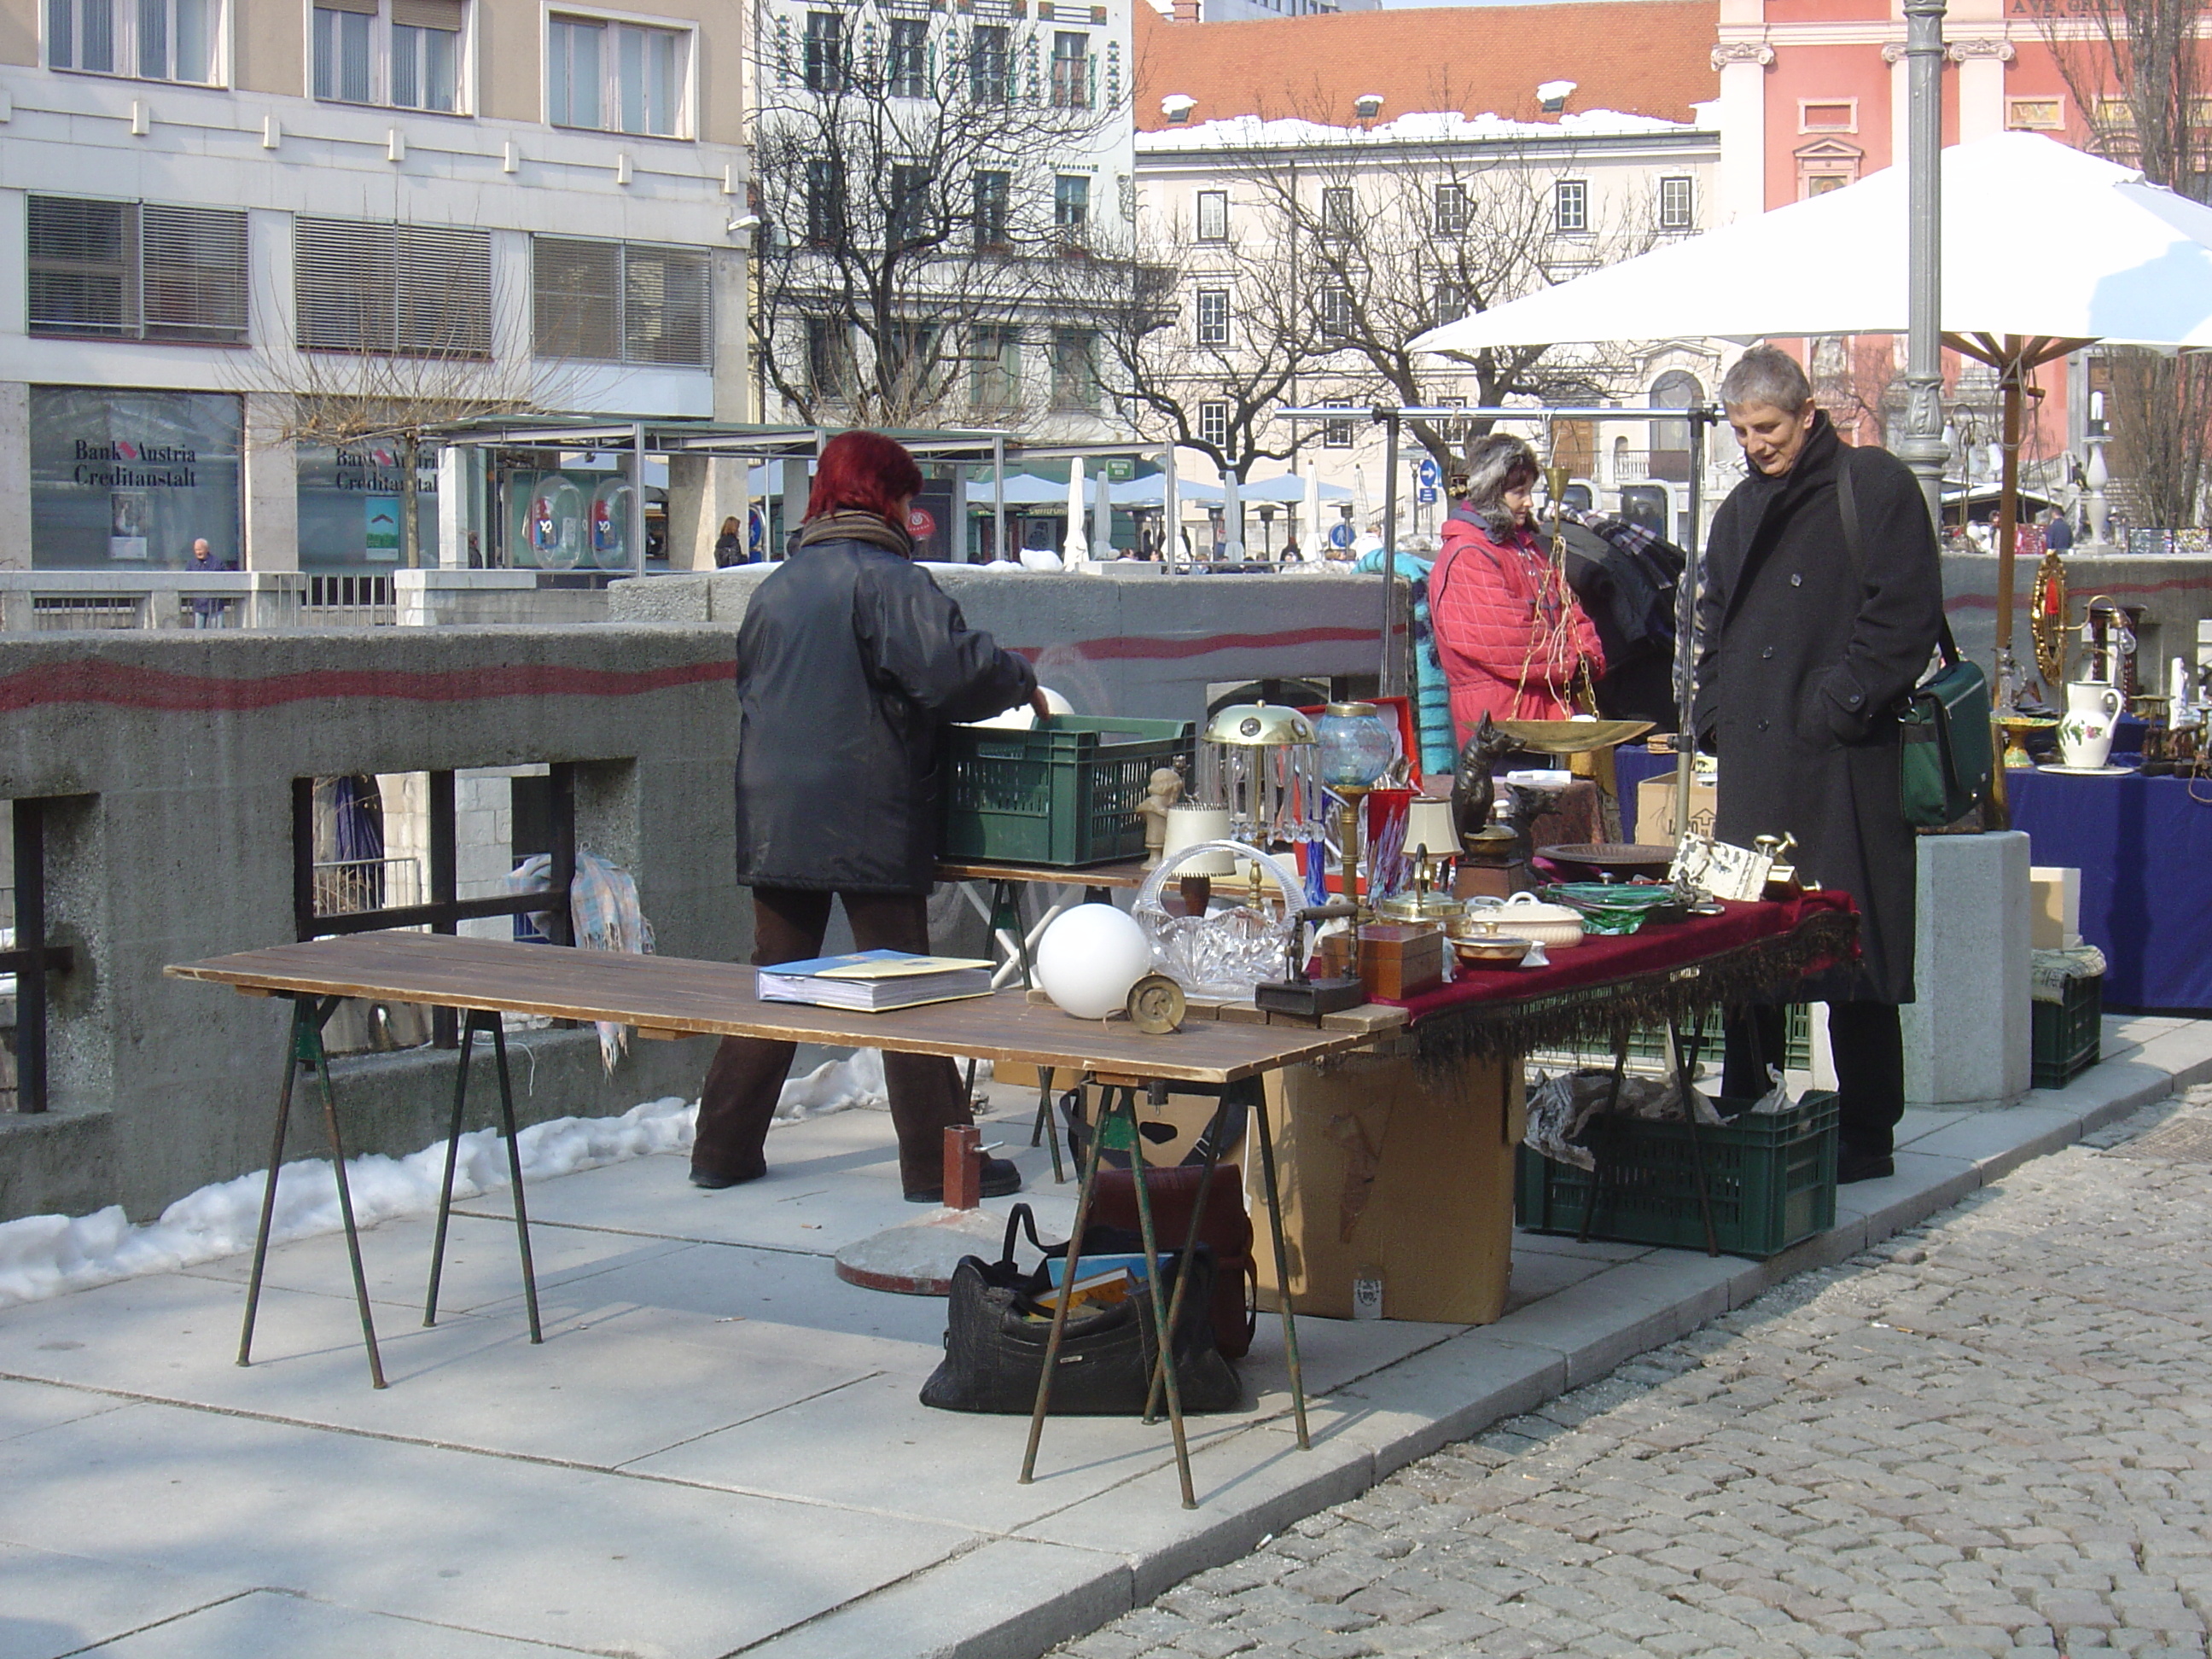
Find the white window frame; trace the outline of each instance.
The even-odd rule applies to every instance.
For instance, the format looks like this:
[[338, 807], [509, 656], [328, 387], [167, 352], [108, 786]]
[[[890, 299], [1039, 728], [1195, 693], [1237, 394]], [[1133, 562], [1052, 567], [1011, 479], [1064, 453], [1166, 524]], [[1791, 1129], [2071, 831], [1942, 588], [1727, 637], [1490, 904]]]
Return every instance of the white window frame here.
[[353, 107], [403, 110], [410, 114], [466, 118], [475, 115], [474, 89], [479, 0], [463, 0], [462, 27], [457, 32], [453, 109], [440, 110], [420, 104], [401, 106], [392, 100], [394, 41], [392, 0], [378, 0], [377, 10], [369, 20], [369, 97], [364, 101], [317, 92], [318, 46], [316, 13], [324, 8], [307, 0], [304, 85], [311, 100]]
[[[70, 63], [57, 62], [58, 37], [52, 23], [57, 0], [36, 0], [41, 61], [54, 72], [133, 80], [149, 83], [227, 88], [231, 83], [232, 52], [232, 7], [229, 0], [208, 0], [214, 15], [210, 33], [210, 78], [202, 82], [170, 76], [146, 76], [139, 71], [139, 0], [109, 0], [114, 66], [105, 70], [82, 67], [77, 60], [82, 35], [82, 10], [87, 0], [64, 0], [71, 15]], [[172, 46], [170, 62], [173, 66], [174, 2], [169, 1], [167, 28]]]
[[[539, 73], [542, 120], [561, 131], [601, 133], [617, 137], [673, 142], [696, 142], [700, 126], [701, 90], [700, 26], [696, 21], [609, 9], [588, 4], [545, 4], [541, 10]], [[684, 61], [678, 76], [678, 108], [673, 133], [631, 132], [609, 123], [593, 128], [553, 122], [550, 78], [554, 22], [556, 18], [616, 27], [626, 26], [666, 32], [684, 37]], [[602, 116], [615, 118], [618, 109], [618, 52], [601, 51]]]
[[[1657, 218], [1659, 229], [1667, 230], [1688, 230], [1696, 228], [1696, 182], [1693, 175], [1662, 175], [1658, 182]], [[1683, 201], [1681, 216], [1678, 218], [1670, 218], [1668, 215], [1668, 199], [1669, 188], [1679, 185]]]
[[[1229, 240], [1230, 209], [1230, 193], [1227, 190], [1203, 191], [1196, 191], [1194, 212], [1194, 237], [1196, 241], [1207, 244], [1226, 243]], [[1209, 202], [1218, 204], [1219, 224], [1218, 234], [1209, 234], [1207, 228], [1208, 206]]]
[[[1588, 180], [1581, 179], [1561, 179], [1554, 180], [1553, 227], [1554, 234], [1566, 235], [1584, 235], [1589, 231], [1589, 191]], [[1574, 203], [1573, 222], [1569, 222], [1569, 200]]]
[[[1202, 287], [1196, 289], [1194, 313], [1194, 342], [1197, 346], [1227, 348], [1231, 343], [1231, 292], [1227, 287]], [[1209, 318], [1210, 301], [1218, 307], [1218, 316]]]
[[1353, 417], [1358, 412], [1360, 405], [1334, 398], [1325, 400], [1321, 406], [1324, 408], [1346, 410], [1347, 417], [1342, 421], [1328, 420], [1322, 422], [1322, 447], [1349, 449], [1356, 446], [1356, 425]]
[[[2006, 130], [2015, 131], [2064, 132], [2067, 123], [2067, 103], [2063, 94], [2008, 96], [2006, 101]], [[2055, 118], [2049, 121], [2027, 121], [2019, 118], [2020, 110], [2029, 106], [2050, 106], [2056, 110]]]
[[1198, 405], [1197, 435], [1200, 442], [1225, 452], [1229, 444], [1231, 409], [1229, 401], [1222, 399], [1204, 399]]
[[[1856, 134], [1859, 130], [1859, 100], [1856, 97], [1799, 98], [1797, 130], [1800, 134]], [[1814, 125], [1810, 122], [1808, 112], [1813, 108], [1843, 108], [1848, 112], [1845, 123], [1840, 125], [1827, 124]]]

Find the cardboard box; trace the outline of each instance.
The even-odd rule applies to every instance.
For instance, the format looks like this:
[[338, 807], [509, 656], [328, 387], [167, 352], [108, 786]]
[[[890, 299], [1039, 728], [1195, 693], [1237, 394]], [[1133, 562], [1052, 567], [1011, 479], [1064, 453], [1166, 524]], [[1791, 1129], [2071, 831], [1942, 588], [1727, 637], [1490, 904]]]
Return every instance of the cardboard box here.
[[[1674, 842], [1678, 838], [1674, 813], [1676, 780], [1671, 773], [1646, 779], [1638, 785], [1634, 841], [1640, 845], [1656, 846]], [[1711, 833], [1716, 809], [1716, 787], [1710, 779], [1697, 778], [1692, 781], [1690, 804], [1691, 827], [1702, 833]]]
[[[1397, 1038], [1318, 1066], [1297, 1066], [1267, 1076], [1267, 1092], [1281, 1184], [1290, 1293], [1296, 1313], [1327, 1317], [1353, 1318], [1357, 1282], [1379, 1283], [1382, 1318], [1453, 1323], [1488, 1323], [1503, 1315], [1510, 1276], [1516, 1146], [1524, 1128], [1519, 1062], [1468, 1060], [1432, 1085], [1416, 1065], [1411, 1039]], [[1265, 1189], [1255, 1156], [1246, 1160], [1261, 1307], [1279, 1308], [1273, 1255], [1266, 1229]]]
[[2055, 866], [2031, 867], [2031, 950], [2069, 949], [2079, 944], [2080, 872], [2075, 868]]

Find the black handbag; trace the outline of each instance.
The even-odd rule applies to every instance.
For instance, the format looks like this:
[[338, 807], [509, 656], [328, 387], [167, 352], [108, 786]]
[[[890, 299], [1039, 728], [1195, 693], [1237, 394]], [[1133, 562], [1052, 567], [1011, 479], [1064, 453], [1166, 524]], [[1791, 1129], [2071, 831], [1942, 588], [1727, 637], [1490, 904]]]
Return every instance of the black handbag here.
[[[1012, 1260], [1018, 1230], [1038, 1243], [1029, 1206], [1017, 1205], [1010, 1214], [1001, 1261], [993, 1263], [971, 1255], [958, 1262], [950, 1286], [945, 1357], [919, 1395], [923, 1405], [952, 1411], [1025, 1415], [1032, 1411], [1051, 1329], [1049, 1306], [1039, 1299], [1052, 1289], [1045, 1266], [1025, 1274]], [[1150, 1291], [1141, 1291], [1122, 1303], [1092, 1310], [1073, 1309], [1065, 1324], [1048, 1407], [1054, 1415], [1139, 1415], [1145, 1409], [1158, 1346]], [[1233, 1411], [1242, 1405], [1241, 1382], [1214, 1344], [1211, 1316], [1214, 1277], [1211, 1251], [1201, 1243], [1186, 1266], [1191, 1277], [1177, 1324], [1174, 1352], [1180, 1404], [1187, 1414]], [[1085, 1231], [1085, 1256], [1141, 1250], [1141, 1239], [1118, 1229], [1094, 1226]], [[1170, 1252], [1160, 1256], [1163, 1288], [1170, 1299], [1184, 1264]], [[1048, 1257], [1065, 1257], [1066, 1246], [1040, 1246]]]
[[[1905, 821], [1917, 828], [1941, 829], [1954, 823], [1972, 810], [1990, 786], [1995, 760], [1990, 691], [1981, 667], [1960, 658], [1946, 617], [1940, 626], [1941, 668], [1906, 696], [1897, 712], [1900, 729], [1899, 804]], [[1863, 586], [1864, 562], [1848, 453], [1838, 465], [1838, 501], [1845, 544], [1855, 576]]]

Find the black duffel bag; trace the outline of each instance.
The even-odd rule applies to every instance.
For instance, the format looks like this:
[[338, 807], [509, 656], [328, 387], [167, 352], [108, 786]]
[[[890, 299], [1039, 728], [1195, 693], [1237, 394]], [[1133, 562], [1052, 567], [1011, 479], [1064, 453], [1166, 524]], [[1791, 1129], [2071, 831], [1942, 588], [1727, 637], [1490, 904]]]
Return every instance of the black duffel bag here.
[[[1049, 1306], [1041, 1299], [1053, 1290], [1045, 1265], [1026, 1273], [1012, 1260], [1018, 1229], [1037, 1242], [1030, 1206], [1017, 1204], [1010, 1216], [1001, 1261], [993, 1263], [971, 1255], [958, 1262], [951, 1283], [945, 1358], [924, 1385], [920, 1398], [926, 1406], [952, 1411], [1025, 1415], [1032, 1411], [1051, 1329]], [[1049, 1407], [1053, 1414], [1139, 1415], [1144, 1411], [1158, 1346], [1150, 1289], [1141, 1287], [1121, 1304], [1069, 1312], [1058, 1354]], [[1187, 1413], [1227, 1412], [1242, 1406], [1241, 1383], [1213, 1341], [1212, 1313], [1215, 1274], [1212, 1252], [1201, 1243], [1193, 1254], [1174, 1346], [1180, 1404]], [[1141, 1238], [1117, 1229], [1094, 1225], [1085, 1233], [1084, 1257], [1139, 1252]], [[1163, 1291], [1170, 1300], [1182, 1265], [1176, 1252], [1160, 1256]], [[1066, 1256], [1066, 1246], [1040, 1246], [1048, 1258]]]

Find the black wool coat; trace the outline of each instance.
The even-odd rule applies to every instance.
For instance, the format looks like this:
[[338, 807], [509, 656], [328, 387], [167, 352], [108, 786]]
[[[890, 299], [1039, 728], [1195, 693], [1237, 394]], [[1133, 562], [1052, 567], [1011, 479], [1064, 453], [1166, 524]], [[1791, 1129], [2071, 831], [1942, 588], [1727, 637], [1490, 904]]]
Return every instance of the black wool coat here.
[[[1778, 479], [1754, 472], [1724, 501], [1713, 522], [1698, 611], [1700, 644], [1696, 732], [1720, 758], [1716, 833], [1720, 840], [1747, 848], [1759, 835], [1795, 834], [1796, 866], [1824, 887], [1850, 892], [1861, 913], [1861, 962], [1808, 979], [1790, 1000], [1908, 1001], [1914, 1000], [1916, 836], [1899, 810], [1899, 702], [1924, 677], [1942, 627], [1942, 592], [1937, 544], [1919, 487], [1902, 461], [1881, 449], [1845, 446], [1822, 413], [1791, 471]], [[1836, 482], [1843, 466], [1850, 467], [1864, 566], [1855, 573], [1843, 536]]]
[[1030, 664], [965, 624], [961, 611], [927, 573], [888, 547], [836, 538], [800, 547], [759, 585], [748, 606], [738, 639], [738, 880], [747, 886], [924, 895], [933, 887], [939, 839], [941, 739], [945, 724], [984, 719], [1028, 700], [1037, 683]]

